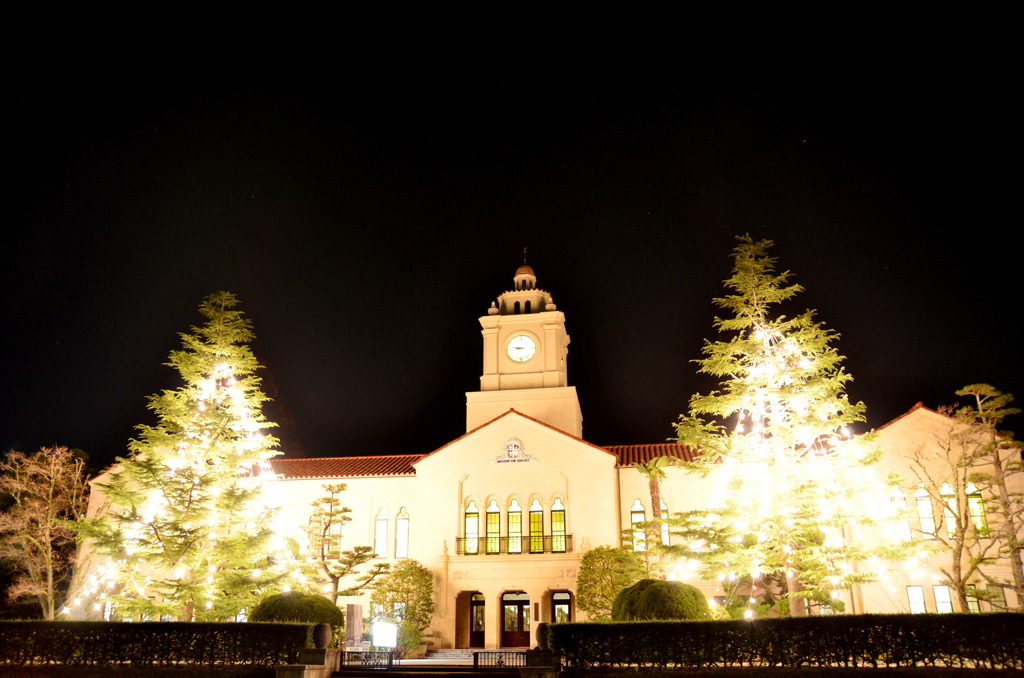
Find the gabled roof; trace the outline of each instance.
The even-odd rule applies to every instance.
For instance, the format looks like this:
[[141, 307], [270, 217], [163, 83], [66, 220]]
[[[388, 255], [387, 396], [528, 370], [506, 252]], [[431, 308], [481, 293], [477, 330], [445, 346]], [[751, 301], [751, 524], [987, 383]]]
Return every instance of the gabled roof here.
[[923, 403], [919, 401], [909, 410], [903, 414], [880, 426], [878, 430], [883, 430], [893, 425], [920, 410], [922, 410], [928, 413], [934, 417], [941, 417], [946, 419], [950, 419], [950, 417], [924, 405]]
[[607, 450], [616, 455], [618, 467], [631, 467], [635, 462], [647, 463], [658, 457], [667, 456], [692, 463], [698, 454], [693, 448], [677, 443], [658, 443], [656, 444], [622, 445], [605, 446]]
[[283, 479], [316, 478], [391, 477], [412, 476], [416, 474], [413, 464], [425, 455], [411, 455], [400, 455], [324, 458], [290, 459], [272, 459], [270, 462], [274, 472]]
[[489, 426], [502, 419], [509, 416], [518, 416], [535, 423], [540, 426], [547, 428], [574, 441], [578, 442], [605, 453], [612, 454], [607, 448], [599, 446], [577, 437], [564, 431], [516, 410], [511, 407], [509, 410], [486, 422], [426, 455], [422, 455], [421, 459], [435, 454], [484, 428]]

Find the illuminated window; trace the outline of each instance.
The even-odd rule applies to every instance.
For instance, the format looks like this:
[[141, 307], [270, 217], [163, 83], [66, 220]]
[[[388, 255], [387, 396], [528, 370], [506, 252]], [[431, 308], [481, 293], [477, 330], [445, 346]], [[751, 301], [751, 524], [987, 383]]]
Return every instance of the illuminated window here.
[[490, 554], [500, 554], [500, 509], [495, 500], [491, 500], [487, 507], [485, 515], [485, 553]]
[[940, 489], [940, 496], [943, 507], [944, 517], [947, 535], [952, 536], [956, 535], [957, 514], [958, 510], [956, 497], [952, 488], [948, 483], [944, 482]]
[[566, 552], [566, 523], [565, 508], [560, 499], [556, 499], [551, 510], [551, 516], [552, 552], [561, 553]]
[[562, 623], [572, 621], [572, 613], [571, 609], [572, 595], [568, 592], [556, 592], [552, 594], [552, 622], [557, 623]]
[[408, 557], [409, 534], [409, 515], [405, 507], [401, 507], [396, 519], [396, 531], [395, 558], [404, 558]]
[[534, 499], [530, 506], [529, 511], [530, 549], [530, 553], [542, 553], [544, 550], [543, 537], [543, 508], [537, 499]]
[[965, 585], [965, 590], [967, 601], [968, 611], [972, 613], [980, 613], [981, 609], [980, 605], [980, 601], [977, 594], [977, 586], [973, 584]]
[[920, 530], [925, 538], [935, 538], [936, 529], [931, 498], [921, 484], [915, 494], [915, 502], [918, 513]]
[[980, 492], [973, 483], [969, 483], [966, 488], [967, 499], [968, 507], [972, 523], [977, 531], [987, 537], [988, 530], [984, 502]]
[[926, 612], [926, 609], [924, 597], [923, 586], [907, 586], [907, 591], [910, 613], [915, 614], [921, 614]]
[[936, 585], [932, 587], [936, 603], [936, 613], [952, 613], [953, 609], [952, 606], [950, 590], [948, 586], [944, 585]]
[[641, 552], [646, 550], [646, 536], [644, 531], [642, 525], [646, 520], [645, 510], [639, 499], [636, 499], [631, 508], [630, 521], [633, 531], [633, 550]]
[[477, 554], [479, 551], [479, 513], [475, 502], [470, 501], [466, 509], [464, 516], [464, 554]]
[[386, 509], [382, 508], [378, 512], [375, 524], [375, 533], [374, 546], [376, 558], [385, 558], [387, 555], [388, 528], [388, 519]]
[[510, 504], [507, 511], [507, 527], [508, 549], [508, 553], [521, 553], [523, 548], [522, 537], [522, 510], [517, 500], [513, 499]]

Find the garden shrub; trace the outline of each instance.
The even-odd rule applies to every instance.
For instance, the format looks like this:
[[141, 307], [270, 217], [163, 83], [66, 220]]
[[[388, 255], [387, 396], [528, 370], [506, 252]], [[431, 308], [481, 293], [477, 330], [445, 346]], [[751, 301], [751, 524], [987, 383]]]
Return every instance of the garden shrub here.
[[613, 603], [612, 612], [612, 619], [616, 621], [673, 620], [703, 620], [709, 617], [708, 603], [702, 592], [697, 587], [681, 582], [644, 579], [620, 592]]
[[328, 623], [337, 628], [344, 628], [345, 616], [337, 606], [324, 596], [292, 591], [268, 596], [255, 606], [249, 616], [249, 620], [255, 622], [283, 622]]

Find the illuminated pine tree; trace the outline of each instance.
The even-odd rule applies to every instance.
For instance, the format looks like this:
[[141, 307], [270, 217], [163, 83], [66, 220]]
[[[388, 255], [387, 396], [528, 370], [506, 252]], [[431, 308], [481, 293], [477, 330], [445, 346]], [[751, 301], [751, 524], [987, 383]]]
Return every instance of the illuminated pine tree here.
[[843, 358], [832, 345], [839, 336], [816, 320], [811, 310], [789, 317], [778, 313], [777, 307], [803, 290], [790, 282], [790, 272], [776, 272], [769, 241], [756, 242], [746, 235], [735, 249], [733, 275], [724, 282], [730, 293], [714, 302], [731, 314], [714, 322], [723, 339], [705, 344], [699, 371], [721, 378], [719, 390], [691, 397], [689, 412], [676, 423], [679, 441], [699, 449], [700, 457], [688, 468], [711, 478], [714, 489], [707, 511], [679, 515], [674, 521], [675, 546], [666, 548], [675, 556], [693, 559], [699, 576], [745, 587], [744, 597], [761, 605], [788, 597], [789, 614], [804, 614], [808, 598], [842, 608], [838, 593], [872, 577], [864, 561], [887, 551], [867, 542], [879, 510], [888, 508], [888, 485], [875, 477], [871, 467], [881, 456], [868, 437], [852, 437], [847, 427], [864, 419], [864, 404], [850, 402], [844, 389], [851, 376], [842, 369]]
[[207, 323], [181, 335], [182, 349], [171, 352], [168, 364], [179, 372], [184, 384], [149, 397], [149, 407], [157, 416], [157, 424], [138, 426], [139, 437], [129, 442], [129, 455], [116, 461], [108, 480], [98, 485], [109, 501], [101, 515], [82, 524], [81, 533], [92, 540], [94, 550], [107, 558], [89, 587], [124, 618], [230, 619], [257, 601], [262, 590], [286, 576], [287, 548], [274, 534], [275, 512], [264, 486], [273, 477], [267, 460], [277, 455], [277, 440], [264, 432], [275, 425], [265, 420], [260, 408], [268, 398], [260, 389], [259, 365], [248, 344], [254, 337], [250, 321], [235, 309], [238, 300], [230, 293], [220, 292], [209, 296], [198, 308]]

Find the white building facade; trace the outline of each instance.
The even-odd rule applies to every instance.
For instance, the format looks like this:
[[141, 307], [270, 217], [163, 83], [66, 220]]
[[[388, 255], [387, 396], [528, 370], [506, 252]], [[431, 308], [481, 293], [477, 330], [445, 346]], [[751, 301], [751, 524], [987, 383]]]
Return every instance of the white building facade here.
[[[433, 572], [436, 611], [430, 631], [437, 648], [492, 648], [529, 646], [536, 622], [586, 619], [575, 607], [576, 578], [582, 556], [593, 547], [620, 545], [623, 532], [637, 519], [706, 507], [709, 482], [672, 467], [662, 483], [662, 507], [651, 507], [647, 480], [632, 465], [666, 455], [688, 460], [689, 450], [677, 444], [602, 447], [583, 440], [581, 407], [574, 387], [568, 384], [567, 363], [569, 342], [565, 317], [548, 292], [538, 288], [533, 270], [525, 265], [516, 270], [514, 288], [501, 294], [480, 321], [484, 355], [479, 390], [466, 394], [466, 434], [428, 454], [343, 458], [277, 459], [272, 462], [287, 519], [299, 527], [308, 524], [312, 501], [323, 494], [324, 484], [346, 483], [341, 502], [353, 511], [344, 528], [343, 548], [372, 544], [380, 559], [393, 563], [408, 557], [419, 561]], [[846, 610], [853, 612], [937, 612], [957, 610], [955, 597], [938, 573], [945, 555], [939, 554], [917, 571], [890, 573], [885, 580], [860, 587], [846, 596]], [[883, 464], [910, 478], [900, 452], [928, 442], [950, 419], [920, 405], [880, 430], [880, 442], [888, 450]], [[928, 504], [910, 500], [914, 487], [903, 488], [908, 521], [919, 521]], [[717, 583], [692, 581], [710, 597], [723, 594]], [[1010, 577], [1005, 561], [987, 568], [995, 577]], [[368, 596], [340, 599], [339, 603], [359, 603], [369, 611]], [[988, 602], [978, 600], [976, 612], [993, 608]], [[1003, 595], [1011, 607], [1017, 602], [1008, 588]], [[935, 518], [942, 520], [941, 509], [933, 506]]]

